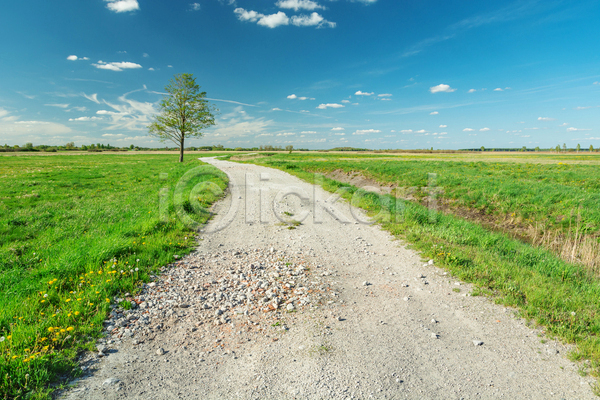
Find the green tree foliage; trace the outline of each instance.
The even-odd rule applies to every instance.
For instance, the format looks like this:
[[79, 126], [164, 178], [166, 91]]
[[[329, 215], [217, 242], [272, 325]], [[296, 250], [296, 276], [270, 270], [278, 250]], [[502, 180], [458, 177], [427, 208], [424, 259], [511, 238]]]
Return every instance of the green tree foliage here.
[[184, 144], [186, 138], [201, 137], [203, 129], [215, 124], [215, 118], [213, 113], [217, 111], [205, 100], [206, 92], [200, 92], [200, 88], [192, 74], [183, 73], [175, 75], [164, 89], [167, 93], [161, 102], [159, 108], [159, 114], [155, 115], [153, 121], [148, 127], [150, 136], [158, 137], [162, 141], [170, 140], [178, 146], [180, 150], [179, 162], [183, 162]]

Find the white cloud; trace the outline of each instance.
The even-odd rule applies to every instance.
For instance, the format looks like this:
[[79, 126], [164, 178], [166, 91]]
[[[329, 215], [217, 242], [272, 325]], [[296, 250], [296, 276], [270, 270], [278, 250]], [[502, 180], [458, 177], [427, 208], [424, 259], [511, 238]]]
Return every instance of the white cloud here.
[[501, 88], [495, 88], [494, 91], [500, 91], [500, 92], [504, 90]]
[[316, 108], [320, 109], [335, 108], [342, 108], [346, 106], [340, 104], [334, 103], [328, 103], [326, 104], [321, 104]]
[[314, 131], [302, 131], [301, 134], [315, 134], [318, 132]]
[[438, 127], [442, 128], [446, 128], [448, 126], [446, 125], [441, 125]]
[[462, 130], [465, 132], [471, 132], [475, 130], [470, 128], [466, 128]]
[[137, 0], [120, 0], [116, 1], [112, 0], [104, 0], [110, 2], [107, 4], [107, 8], [117, 13], [134, 11], [139, 9], [139, 5]]
[[470, 89], [468, 92], [468, 93], [472, 93], [476, 92], [476, 89]]
[[386, 94], [378, 94], [378, 97], [391, 97], [394, 95], [390, 94], [384, 93]]
[[450, 87], [449, 85], [445, 84], [441, 84], [436, 86], [430, 87], [430, 91], [431, 93], [446, 92], [448, 93], [456, 91], [456, 89]]
[[150, 71], [155, 71], [155, 69], [151, 67], [147, 69]]
[[414, 131], [410, 129], [408, 130], [401, 130], [401, 133], [406, 134], [414, 133], [412, 132]]
[[98, 104], [100, 104], [100, 102], [97, 98], [97, 94], [95, 93], [91, 95], [87, 95], [84, 93], [81, 94], [85, 97], [85, 98]]
[[334, 134], [334, 135], [339, 136], [345, 136], [345, 133], [343, 132], [337, 132], [335, 133]]
[[146, 58], [150, 57], [149, 56], [149, 54], [147, 53], [143, 53], [143, 57]]
[[296, 135], [296, 133], [288, 132], [284, 133], [280, 133], [275, 136], [291, 136]]
[[248, 11], [242, 8], [237, 8], [233, 11], [237, 15], [239, 20], [244, 21], [255, 22], [259, 25], [265, 26], [270, 28], [274, 28], [278, 26], [285, 25], [289, 25], [289, 19], [286, 14], [281, 11], [275, 14], [267, 15], [262, 14], [255, 11]]
[[485, 128], [482, 128], [478, 131], [482, 132], [485, 132], [490, 131], [490, 128], [484, 127]]
[[560, 127], [564, 126], [568, 126], [569, 124], [565, 122], [566, 123], [564, 123], [558, 126], [560, 126]]
[[592, 129], [581, 129], [573, 127], [568, 127], [566, 131], [568, 132], [583, 131], [589, 131]]
[[554, 121], [555, 119], [556, 118], [542, 117], [538, 117], [538, 121]]
[[294, 16], [291, 19], [291, 23], [296, 26], [308, 26], [329, 27], [334, 28], [336, 25], [336, 23], [325, 20], [322, 16], [315, 12], [314, 12], [309, 16], [306, 15]]
[[102, 120], [102, 118], [100, 117], [91, 117], [83, 116], [85, 117], [71, 118], [67, 121], [72, 122], [78, 122], [93, 121]]
[[440, 113], [436, 111], [434, 111], [429, 114], [431, 115], [437, 115]]
[[294, 94], [292, 94], [286, 97], [289, 99], [297, 99], [297, 96]]
[[277, 12], [279, 13], [269, 15], [265, 15], [260, 18], [257, 25], [267, 26], [265, 27], [274, 28], [283, 25], [289, 25], [289, 19], [286, 14], [282, 12]]
[[125, 69], [135, 69], [142, 68], [142, 66], [136, 63], [128, 62], [116, 62], [106, 63], [100, 60], [98, 63], [92, 65], [99, 69], [102, 69], [114, 71], [122, 71]]
[[356, 92], [355, 95], [366, 96], [370, 96], [374, 94], [373, 92], [363, 92], [359, 90], [359, 91]]
[[87, 57], [78, 57], [75, 55], [69, 55], [67, 58], [67, 60], [73, 61], [82, 60], [89, 60], [89, 58]]
[[190, 10], [195, 11], [199, 11], [201, 9], [201, 5], [198, 3], [191, 3], [190, 6]]
[[330, 130], [335, 131], [341, 131], [346, 129], [342, 127], [341, 127], [335, 127]]
[[597, 81], [592, 84], [594, 85], [600, 85], [600, 82], [598, 81]]
[[68, 108], [69, 106], [69, 104], [45, 104], [43, 105], [47, 106], [62, 108]]
[[416, 133], [418, 133], [423, 134], [421, 133], [426, 133], [427, 131], [423, 129], [420, 130], [415, 132]]
[[282, 109], [275, 107], [277, 108], [272, 108], [271, 112], [272, 111], [284, 111]]
[[326, 8], [313, 1], [309, 0], [279, 0], [276, 4], [279, 8], [288, 9], [292, 9], [295, 11], [302, 9], [310, 11], [317, 9], [323, 9]]
[[358, 130], [352, 133], [352, 135], [363, 135], [371, 133], [379, 133], [382, 131], [373, 129], [369, 129], [367, 130]]
[[248, 11], [242, 8], [236, 8], [234, 11], [235, 14], [237, 14], [239, 20], [244, 21], [256, 22], [257, 21], [264, 15], [256, 12], [257, 11]]
[[341, 102], [346, 104], [351, 102], [348, 100], [342, 100]]

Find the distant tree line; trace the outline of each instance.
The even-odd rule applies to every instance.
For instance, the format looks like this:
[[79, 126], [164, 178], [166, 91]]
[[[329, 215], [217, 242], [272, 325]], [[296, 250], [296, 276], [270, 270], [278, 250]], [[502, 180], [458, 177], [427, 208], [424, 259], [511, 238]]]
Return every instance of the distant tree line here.
[[477, 152], [492, 152], [496, 151], [501, 152], [538, 152], [542, 151], [547, 152], [551, 152], [551, 151], [559, 153], [564, 152], [596, 152], [600, 151], [600, 149], [595, 149], [591, 144], [588, 149], [582, 149], [580, 143], [574, 148], [568, 148], [564, 142], [563, 145], [558, 145], [553, 148], [540, 148], [539, 146], [534, 148], [528, 148], [524, 146], [520, 148], [485, 148], [483, 145], [479, 148], [465, 149], [461, 149], [458, 151]]
[[[107, 144], [100, 143], [76, 146], [73, 141], [63, 145], [37, 145], [35, 146], [31, 143], [27, 143], [23, 146], [6, 144], [0, 147], [0, 152], [47, 152], [70, 151], [85, 151], [89, 152], [116, 151], [179, 151], [179, 147], [165, 147], [153, 148], [130, 145], [125, 147], [118, 147]], [[232, 148], [219, 145], [200, 146], [198, 147], [194, 146], [186, 147], [185, 151], [286, 151], [290, 152], [295, 149], [290, 144], [283, 149], [281, 146], [263, 145], [256, 147], [238, 147]], [[299, 151], [309, 151], [309, 149], [296, 149]]]

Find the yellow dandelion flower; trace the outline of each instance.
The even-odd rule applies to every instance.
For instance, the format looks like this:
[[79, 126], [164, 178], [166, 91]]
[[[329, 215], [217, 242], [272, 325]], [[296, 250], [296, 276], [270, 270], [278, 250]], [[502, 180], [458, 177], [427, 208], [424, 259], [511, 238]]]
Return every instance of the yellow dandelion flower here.
[[49, 327], [48, 330], [49, 332], [53, 332], [54, 330], [54, 328], [53, 327]]
[[107, 300], [105, 301], [110, 303], [110, 299], [108, 298], [104, 299]]
[[65, 333], [66, 331], [64, 328], [62, 329], [60, 329], [60, 333]]
[[71, 298], [69, 298], [64, 301], [66, 302], [70, 302], [71, 300]]
[[73, 331], [74, 329], [75, 328], [71, 326], [66, 329], [68, 331]]
[[79, 311], [74, 311], [76, 312], [73, 314], [78, 315], [81, 313]]

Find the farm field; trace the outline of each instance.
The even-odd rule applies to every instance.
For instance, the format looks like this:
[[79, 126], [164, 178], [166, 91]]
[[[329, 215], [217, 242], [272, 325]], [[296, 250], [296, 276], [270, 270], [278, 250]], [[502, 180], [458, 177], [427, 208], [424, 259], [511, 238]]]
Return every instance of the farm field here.
[[[71, 155], [0, 157], [0, 398], [44, 397], [53, 390], [46, 385], [78, 371], [75, 356], [80, 349], [92, 347], [115, 295], [136, 292], [137, 283], [147, 280], [159, 268], [192, 251], [197, 246], [192, 224], [205, 222], [211, 215], [207, 209], [227, 186], [227, 178], [222, 172], [188, 155], [186, 163], [178, 164], [176, 155], [127, 155], [96, 154], [92, 155]], [[212, 190], [202, 190], [201, 182], [211, 182]], [[181, 214], [191, 216], [186, 226], [182, 221]]]
[[[238, 161], [278, 168], [310, 182], [317, 180], [326, 189], [339, 194], [371, 212], [385, 228], [449, 269], [455, 275], [478, 286], [481, 294], [492, 294], [497, 301], [520, 309], [524, 317], [546, 327], [547, 333], [577, 345], [571, 356], [575, 360], [585, 359], [592, 374], [598, 374], [600, 362], [600, 298], [598, 241], [600, 226], [600, 179], [596, 174], [599, 157], [592, 155], [583, 156], [547, 155], [517, 156], [519, 162], [506, 161], [513, 155], [503, 155], [504, 162], [488, 161], [486, 156], [473, 161], [473, 155], [437, 155], [435, 159], [424, 160], [409, 154], [396, 157], [375, 155], [291, 154], [263, 154], [238, 158]], [[379, 196], [354, 187], [352, 182], [392, 188], [392, 194]], [[431, 189], [435, 189], [440, 212], [432, 215], [427, 207], [430, 200]], [[431, 173], [436, 174], [435, 187], [431, 187], [428, 178]], [[463, 161], [462, 156], [472, 161]]]

